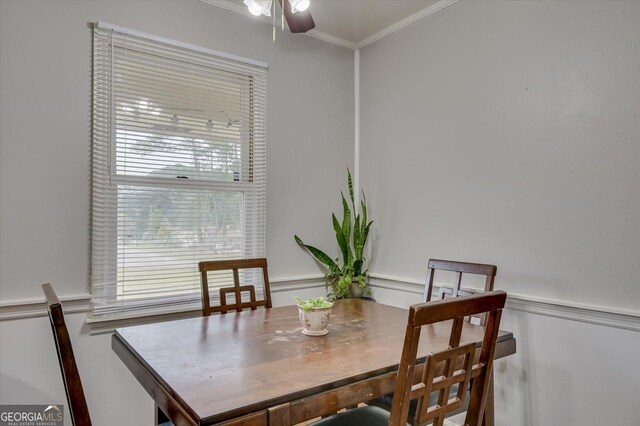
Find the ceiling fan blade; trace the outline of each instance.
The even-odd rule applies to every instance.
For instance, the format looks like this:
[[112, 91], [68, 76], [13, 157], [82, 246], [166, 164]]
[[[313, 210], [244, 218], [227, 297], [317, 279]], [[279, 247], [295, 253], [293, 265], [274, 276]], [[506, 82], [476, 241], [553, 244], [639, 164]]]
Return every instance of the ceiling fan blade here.
[[290, 31], [293, 33], [303, 33], [315, 28], [315, 23], [308, 9], [302, 12], [292, 13], [290, 5], [288, 0], [279, 0], [280, 5], [284, 12], [285, 18], [289, 27]]

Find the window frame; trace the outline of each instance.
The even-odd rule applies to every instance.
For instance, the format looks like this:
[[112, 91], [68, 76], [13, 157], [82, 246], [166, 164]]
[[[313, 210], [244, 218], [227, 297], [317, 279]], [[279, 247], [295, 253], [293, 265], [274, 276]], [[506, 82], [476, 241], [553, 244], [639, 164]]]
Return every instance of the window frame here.
[[[120, 186], [144, 185], [155, 189], [174, 188], [200, 190], [230, 191], [242, 194], [242, 205], [244, 221], [241, 226], [243, 243], [241, 249], [244, 257], [266, 257], [266, 181], [266, 76], [267, 64], [233, 55], [127, 29], [109, 24], [98, 22], [94, 27], [93, 91], [92, 178], [92, 211], [91, 276], [94, 317], [151, 315], [165, 311], [176, 312], [192, 310], [200, 306], [200, 296], [195, 293], [168, 296], [158, 295], [136, 300], [118, 300], [118, 270], [119, 226], [118, 197]], [[111, 54], [119, 48], [114, 40], [114, 35], [137, 38], [182, 50], [212, 56], [230, 66], [219, 70], [229, 72], [239, 72], [248, 79], [241, 92], [244, 99], [240, 99], [241, 110], [250, 108], [240, 114], [248, 120], [243, 120], [240, 129], [240, 181], [227, 181], [200, 179], [186, 179], [157, 176], [134, 176], [118, 173], [116, 155], [118, 140], [118, 115], [113, 94], [114, 82], [113, 55], [110, 64], [97, 70], [95, 49], [98, 32], [102, 37], [111, 33]], [[96, 121], [106, 118], [95, 116], [108, 110], [108, 152], [104, 158], [104, 146], [97, 150], [96, 143]], [[100, 91], [96, 87], [96, 73], [105, 68], [109, 70], [110, 88], [109, 103], [95, 94]], [[260, 79], [259, 87], [260, 107], [260, 122], [256, 125], [256, 79]], [[106, 214], [95, 206], [101, 202], [106, 203], [107, 217], [96, 220], [97, 216]], [[261, 164], [256, 168], [256, 151], [259, 142], [261, 153]], [[252, 214], [248, 214], [248, 192], [252, 194]], [[101, 231], [96, 239], [96, 226], [106, 226], [107, 231]], [[256, 140], [256, 127], [260, 127], [261, 141]], [[193, 266], [195, 276], [199, 279], [197, 261]], [[106, 170], [96, 163], [107, 161]], [[260, 176], [255, 175], [256, 169], [260, 169]], [[106, 136], [98, 131], [98, 138]], [[96, 275], [96, 264], [99, 270]], [[96, 200], [102, 196], [104, 200]]]

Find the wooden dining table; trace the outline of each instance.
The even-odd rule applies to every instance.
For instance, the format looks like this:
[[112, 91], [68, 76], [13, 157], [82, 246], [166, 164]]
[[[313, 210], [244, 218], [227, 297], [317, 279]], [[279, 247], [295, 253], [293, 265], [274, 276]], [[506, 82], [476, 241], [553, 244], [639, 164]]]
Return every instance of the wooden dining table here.
[[[327, 336], [307, 336], [302, 334], [296, 305], [172, 321], [117, 329], [112, 338], [112, 348], [153, 399], [160, 410], [168, 416], [175, 425], [257, 425], [283, 426], [295, 424], [393, 392], [408, 316], [408, 310], [360, 299], [342, 299], [334, 303]], [[423, 327], [418, 357], [447, 348], [451, 323], [440, 323]], [[494, 357], [499, 358], [515, 353], [517, 343], [512, 333], [500, 331]], [[461, 344], [482, 341], [484, 328], [465, 323]]]

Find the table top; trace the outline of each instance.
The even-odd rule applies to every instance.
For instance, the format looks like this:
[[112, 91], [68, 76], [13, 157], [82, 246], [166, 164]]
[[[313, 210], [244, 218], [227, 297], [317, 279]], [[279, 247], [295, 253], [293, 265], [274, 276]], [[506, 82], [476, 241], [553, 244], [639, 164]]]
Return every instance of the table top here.
[[[290, 306], [195, 318], [117, 329], [114, 335], [114, 349], [118, 343], [128, 350], [137, 363], [173, 397], [189, 417], [201, 423], [218, 422], [267, 408], [283, 402], [290, 401], [396, 370], [400, 360], [408, 314], [407, 310], [359, 299], [344, 299], [336, 302], [333, 308], [327, 335], [317, 337], [302, 335], [296, 306]], [[451, 323], [440, 323], [423, 327], [419, 357], [447, 348]], [[465, 323], [461, 344], [482, 341], [484, 328]], [[498, 341], [514, 340], [511, 333], [501, 332]], [[133, 372], [134, 366], [123, 358]]]

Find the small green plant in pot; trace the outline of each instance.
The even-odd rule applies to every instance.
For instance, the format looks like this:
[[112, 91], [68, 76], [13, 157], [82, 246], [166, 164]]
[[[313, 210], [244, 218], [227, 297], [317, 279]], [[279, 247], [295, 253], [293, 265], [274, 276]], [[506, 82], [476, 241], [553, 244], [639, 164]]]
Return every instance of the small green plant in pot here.
[[305, 301], [297, 297], [292, 298], [295, 300], [298, 307], [298, 313], [300, 322], [303, 327], [302, 333], [309, 336], [321, 336], [326, 335], [329, 331], [327, 328], [329, 323], [329, 319], [331, 314], [332, 302], [325, 301], [323, 297], [315, 298], [310, 298]]
[[333, 228], [342, 258], [333, 259], [323, 251], [313, 246], [305, 244], [296, 234], [294, 237], [296, 242], [304, 248], [323, 265], [328, 269], [324, 276], [328, 295], [331, 299], [338, 299], [353, 296], [360, 297], [364, 294], [369, 294], [370, 290], [367, 283], [367, 270], [364, 266], [365, 259], [363, 255], [368, 235], [373, 221], [368, 221], [365, 194], [362, 190], [362, 200], [360, 200], [360, 212], [357, 211], [353, 190], [352, 177], [348, 169], [348, 187], [351, 207], [341, 191], [343, 213], [341, 223], [333, 212], [332, 215]]

